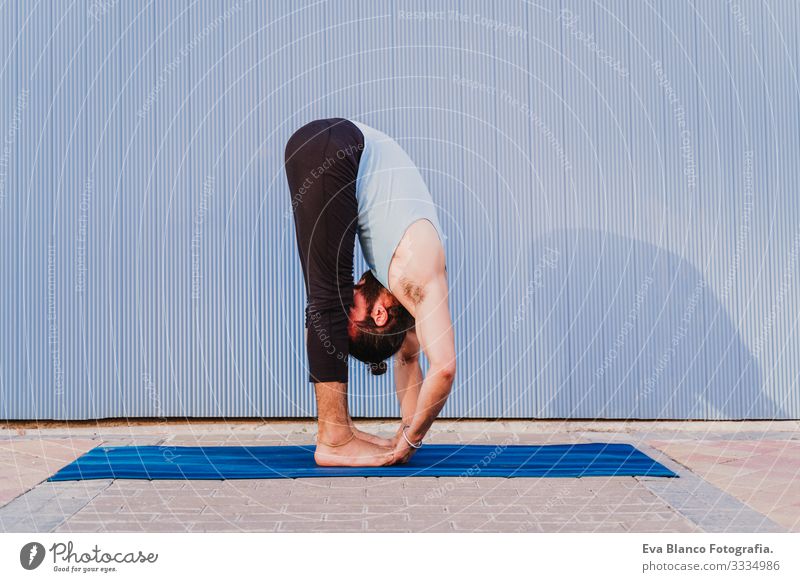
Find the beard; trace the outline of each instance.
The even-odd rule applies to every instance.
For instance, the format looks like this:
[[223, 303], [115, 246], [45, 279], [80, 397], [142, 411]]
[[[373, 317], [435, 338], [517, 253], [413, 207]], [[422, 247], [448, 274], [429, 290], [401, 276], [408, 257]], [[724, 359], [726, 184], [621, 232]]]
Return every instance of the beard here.
[[371, 312], [376, 302], [385, 288], [374, 276], [371, 271], [366, 271], [362, 277], [361, 281], [353, 287], [354, 289], [361, 294], [365, 301], [367, 306], [367, 313]]

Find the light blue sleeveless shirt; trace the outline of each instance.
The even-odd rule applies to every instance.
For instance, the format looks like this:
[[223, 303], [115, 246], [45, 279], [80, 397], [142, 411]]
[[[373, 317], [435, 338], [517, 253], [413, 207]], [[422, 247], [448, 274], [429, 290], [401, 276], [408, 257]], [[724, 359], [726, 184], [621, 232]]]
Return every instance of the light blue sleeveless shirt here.
[[358, 205], [358, 219], [357, 232], [364, 257], [375, 277], [384, 287], [389, 288], [388, 277], [390, 263], [397, 247], [409, 226], [420, 219], [427, 219], [433, 224], [441, 241], [445, 240], [430, 193], [415, 164], [397, 142], [385, 134], [371, 127], [351, 120], [364, 135], [364, 149], [361, 156], [357, 175], [356, 194]]

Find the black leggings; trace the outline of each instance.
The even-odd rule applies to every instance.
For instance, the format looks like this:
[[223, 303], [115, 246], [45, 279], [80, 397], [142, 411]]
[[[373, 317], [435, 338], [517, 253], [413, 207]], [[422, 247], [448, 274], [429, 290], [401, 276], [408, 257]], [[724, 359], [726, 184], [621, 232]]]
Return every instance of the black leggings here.
[[347, 119], [334, 118], [309, 122], [295, 132], [288, 141], [285, 152], [285, 169], [291, 195], [298, 249], [303, 271], [307, 300], [305, 314], [306, 340], [309, 363], [309, 381], [314, 382], [348, 382], [349, 337], [347, 332], [349, 311], [353, 300], [353, 261], [358, 209], [356, 194], [356, 179], [364, 142], [363, 133]]

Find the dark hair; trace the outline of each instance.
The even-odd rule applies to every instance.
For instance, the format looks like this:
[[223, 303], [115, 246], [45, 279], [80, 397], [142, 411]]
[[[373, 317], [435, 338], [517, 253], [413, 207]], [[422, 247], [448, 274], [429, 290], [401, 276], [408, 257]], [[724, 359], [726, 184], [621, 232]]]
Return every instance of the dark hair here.
[[[397, 303], [387, 308], [387, 323], [383, 326], [377, 326], [372, 318], [368, 316], [361, 321], [356, 323], [357, 332], [355, 338], [350, 340], [349, 349], [351, 355], [357, 359], [367, 364], [373, 375], [382, 375], [388, 370], [385, 360], [397, 352], [402, 345], [407, 332], [413, 325], [414, 319], [410, 314], [401, 304]], [[368, 312], [371, 311], [381, 291], [386, 289], [374, 277], [368, 270], [363, 276], [357, 287], [363, 294], [368, 304]]]

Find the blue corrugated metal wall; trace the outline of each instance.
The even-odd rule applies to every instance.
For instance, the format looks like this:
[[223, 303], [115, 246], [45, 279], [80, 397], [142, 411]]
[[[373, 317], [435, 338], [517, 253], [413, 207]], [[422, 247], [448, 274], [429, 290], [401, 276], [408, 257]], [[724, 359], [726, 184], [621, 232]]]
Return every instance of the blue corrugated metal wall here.
[[[457, 417], [800, 418], [798, 307], [800, 96], [797, 74], [800, 9], [795, 1], [503, 2], [402, 0], [374, 2], [132, 2], [85, 0], [66, 3], [7, 1], [0, 4], [0, 277], [0, 416], [7, 418], [94, 418], [118, 416], [313, 416], [313, 389], [305, 382], [302, 319], [303, 293], [282, 163], [283, 144], [295, 128], [313, 118], [339, 116], [357, 118], [396, 137], [418, 163], [438, 204], [444, 226], [459, 360], [457, 383], [444, 415]], [[396, 415], [390, 374], [376, 381], [352, 365], [351, 402], [356, 415]]]

